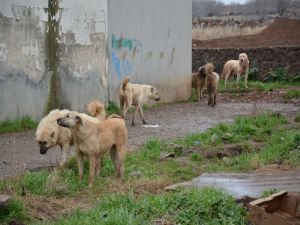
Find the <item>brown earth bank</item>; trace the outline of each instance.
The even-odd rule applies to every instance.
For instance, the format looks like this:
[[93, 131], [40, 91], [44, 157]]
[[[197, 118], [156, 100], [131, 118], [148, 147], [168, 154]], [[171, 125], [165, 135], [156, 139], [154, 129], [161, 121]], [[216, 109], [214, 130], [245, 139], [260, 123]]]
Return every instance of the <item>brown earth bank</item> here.
[[193, 40], [193, 45], [192, 43], [193, 48], [251, 48], [268, 47], [291, 46], [295, 46], [300, 45], [300, 20], [289, 19], [285, 18], [278, 18], [260, 33], [255, 35], [243, 36], [232, 37], [202, 41], [198, 40]]
[[[182, 137], [189, 133], [202, 132], [220, 122], [231, 122], [238, 116], [251, 115], [262, 112], [279, 112], [285, 114], [292, 122], [296, 114], [300, 109], [300, 99], [294, 99], [288, 100], [283, 97], [287, 90], [280, 89], [272, 91], [264, 92], [255, 90], [239, 93], [219, 93], [217, 100], [218, 105], [214, 108], [207, 106], [207, 98], [206, 93], [202, 102], [189, 102], [169, 104], [145, 110], [145, 115], [148, 125], [157, 125], [153, 127], [144, 127], [138, 117], [136, 121], [136, 126], [132, 127], [131, 122], [132, 115], [128, 114], [126, 121], [129, 132], [129, 142], [128, 149], [136, 149], [151, 138], [156, 138], [165, 140], [173, 138]], [[58, 165], [60, 157], [60, 148], [50, 149], [46, 155], [41, 155], [34, 139], [35, 130], [27, 132], [4, 134], [0, 135], [0, 154], [1, 158], [0, 165], [0, 179], [10, 176], [17, 175], [27, 170], [35, 170], [46, 167]]]

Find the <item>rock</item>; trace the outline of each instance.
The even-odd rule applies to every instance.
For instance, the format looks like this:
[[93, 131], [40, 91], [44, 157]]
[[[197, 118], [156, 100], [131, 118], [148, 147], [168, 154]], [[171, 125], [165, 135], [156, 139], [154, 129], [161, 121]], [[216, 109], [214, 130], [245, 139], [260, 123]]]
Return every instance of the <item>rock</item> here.
[[179, 151], [183, 149], [183, 146], [173, 143], [170, 143], [167, 145], [175, 150], [179, 150]]
[[69, 192], [67, 187], [63, 185], [60, 185], [55, 187], [55, 192], [58, 194], [63, 195], [67, 195]]
[[3, 206], [7, 204], [11, 198], [11, 196], [7, 195], [0, 195], [0, 206]]
[[142, 172], [140, 171], [134, 171], [130, 173], [129, 176], [132, 177], [141, 177], [142, 176]]
[[213, 143], [217, 143], [215, 142], [219, 139], [218, 135], [214, 134], [211, 136], [211, 142]]
[[228, 139], [232, 138], [233, 135], [229, 133], [224, 133], [222, 137], [223, 140], [230, 140]]

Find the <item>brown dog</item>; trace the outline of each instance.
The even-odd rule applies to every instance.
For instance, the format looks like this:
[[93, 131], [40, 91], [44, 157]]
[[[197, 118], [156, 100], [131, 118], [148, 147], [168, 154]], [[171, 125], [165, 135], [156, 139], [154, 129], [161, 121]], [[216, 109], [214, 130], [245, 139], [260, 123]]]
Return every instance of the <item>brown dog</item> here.
[[219, 76], [218, 74], [214, 72], [214, 66], [212, 63], [208, 63], [205, 65], [206, 81], [207, 91], [209, 96], [208, 105], [212, 106], [213, 108], [216, 104], [216, 98], [218, 87], [219, 80]]
[[194, 87], [196, 95], [197, 95], [198, 103], [202, 98], [202, 94], [203, 90], [206, 85], [206, 75], [205, 68], [206, 67], [202, 66], [198, 69], [198, 72], [192, 75], [192, 87]]
[[59, 125], [70, 129], [74, 138], [75, 144], [77, 148], [77, 155], [79, 171], [79, 177], [81, 181], [83, 177], [83, 162], [84, 156], [88, 157], [90, 162], [89, 171], [89, 187], [91, 187], [94, 181], [94, 176], [99, 174], [101, 161], [100, 159], [105, 153], [110, 152], [111, 157], [116, 169], [118, 177], [122, 177], [124, 172], [124, 167], [125, 151], [128, 138], [128, 131], [125, 125], [125, 121], [123, 119], [113, 118], [100, 122], [99, 120], [82, 113], [71, 111], [64, 117], [57, 119], [58, 126]]
[[132, 105], [136, 107], [132, 120], [132, 126], [136, 125], [135, 124], [135, 118], [138, 110], [143, 123], [146, 124], [143, 113], [142, 108], [142, 104], [145, 100], [146, 99], [154, 99], [155, 101], [159, 101], [160, 99], [158, 92], [155, 88], [149, 85], [135, 84], [129, 83], [129, 77], [127, 77], [123, 82], [120, 88], [119, 93], [120, 106], [122, 111], [121, 114], [122, 118], [125, 118], [126, 113], [128, 110]]
[[239, 88], [239, 83], [240, 77], [241, 75], [245, 75], [245, 88], [248, 88], [247, 84], [249, 67], [249, 62], [248, 57], [246, 53], [243, 53], [239, 54], [239, 60], [230, 60], [226, 62], [223, 68], [222, 78], [226, 79], [225, 80], [225, 89], [226, 87], [227, 80], [231, 74], [236, 74], [237, 76], [237, 88]]

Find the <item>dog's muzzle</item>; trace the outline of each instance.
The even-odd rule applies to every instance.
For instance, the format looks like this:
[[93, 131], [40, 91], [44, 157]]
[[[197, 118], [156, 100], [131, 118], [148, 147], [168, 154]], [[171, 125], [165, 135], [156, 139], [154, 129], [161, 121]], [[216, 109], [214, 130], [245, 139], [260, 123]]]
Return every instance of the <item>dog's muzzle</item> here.
[[153, 100], [158, 101], [160, 100], [160, 98], [156, 98]]
[[65, 127], [69, 127], [67, 126], [63, 123], [63, 118], [59, 118], [58, 120], [57, 118], [57, 124], [60, 126]]
[[40, 154], [46, 154], [48, 149], [45, 144], [40, 144]]

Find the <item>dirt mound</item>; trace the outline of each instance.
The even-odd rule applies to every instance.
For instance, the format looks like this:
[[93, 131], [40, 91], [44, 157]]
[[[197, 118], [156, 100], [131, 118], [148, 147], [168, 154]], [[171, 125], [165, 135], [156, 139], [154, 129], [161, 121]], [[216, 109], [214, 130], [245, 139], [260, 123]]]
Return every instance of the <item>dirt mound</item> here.
[[193, 48], [251, 48], [264, 47], [287, 46], [300, 45], [300, 20], [286, 19], [278, 18], [265, 29], [260, 33], [255, 35], [243, 36], [231, 37], [219, 39], [209, 40], [205, 41], [193, 40]]

